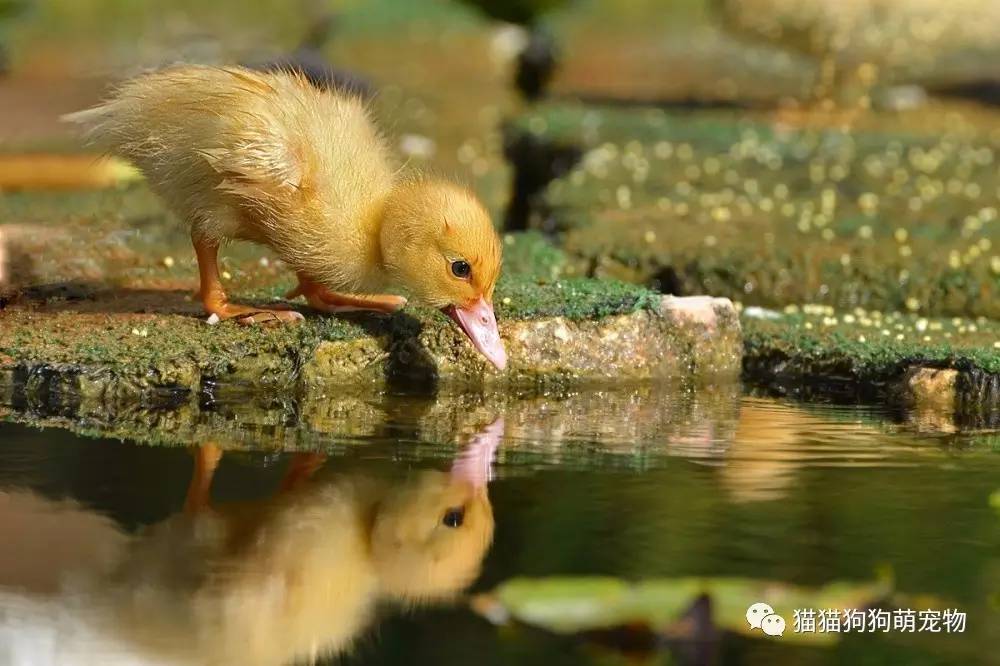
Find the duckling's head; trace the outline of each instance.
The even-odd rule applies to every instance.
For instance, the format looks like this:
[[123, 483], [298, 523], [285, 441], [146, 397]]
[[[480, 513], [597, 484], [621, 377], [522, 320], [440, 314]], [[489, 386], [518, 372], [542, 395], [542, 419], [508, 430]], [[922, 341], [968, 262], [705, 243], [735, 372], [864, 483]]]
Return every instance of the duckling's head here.
[[371, 550], [383, 594], [390, 598], [412, 603], [449, 598], [471, 584], [478, 574], [485, 554], [492, 540], [494, 523], [492, 510], [484, 485], [474, 484], [455, 475], [441, 472], [424, 472], [403, 485], [392, 489], [377, 506], [371, 537]]
[[507, 356], [497, 328], [492, 299], [501, 264], [501, 245], [488, 214], [476, 197], [465, 188], [441, 181], [418, 180], [399, 183], [387, 197], [383, 210], [380, 239], [383, 263], [395, 282], [409, 291], [416, 302], [441, 309], [464, 331], [478, 350], [499, 369], [506, 367]]

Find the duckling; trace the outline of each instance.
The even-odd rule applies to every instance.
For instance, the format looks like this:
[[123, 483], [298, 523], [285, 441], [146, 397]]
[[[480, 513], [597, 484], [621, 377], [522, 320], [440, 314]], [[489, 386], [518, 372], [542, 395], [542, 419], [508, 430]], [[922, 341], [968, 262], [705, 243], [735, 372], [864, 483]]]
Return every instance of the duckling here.
[[[31, 571], [0, 575], [0, 663], [6, 652], [28, 655], [21, 663], [100, 664], [130, 663], [240, 665], [300, 663], [343, 652], [374, 622], [378, 604], [386, 602], [409, 606], [451, 599], [474, 580], [492, 540], [494, 519], [486, 489], [490, 463], [504, 427], [500, 419], [467, 446], [448, 472], [424, 471], [398, 484], [360, 474], [313, 475], [322, 458], [313, 454], [296, 455], [278, 495], [263, 501], [212, 506], [208, 499], [212, 474], [222, 452], [211, 443], [199, 448], [184, 510], [134, 536], [92, 511], [34, 497], [7, 502], [0, 492], [0, 524], [12, 529], [21, 525], [32, 542], [46, 543]], [[41, 645], [53, 650], [51, 659], [30, 658]], [[22, 542], [16, 530], [6, 532], [13, 550]], [[39, 526], [51, 528], [51, 538], [39, 537]], [[47, 641], [27, 643], [27, 636], [45, 636]], [[79, 552], [82, 557], [57, 556], [59, 552]]]
[[179, 514], [158, 525], [136, 542], [104, 584], [112, 606], [111, 624], [143, 652], [181, 663], [230, 664], [276, 664], [293, 663], [344, 652], [373, 623], [381, 601], [408, 607], [450, 599], [475, 579], [493, 534], [492, 510], [484, 490], [444, 472], [426, 471], [398, 485], [363, 476], [343, 476], [331, 480], [313, 479], [264, 503], [230, 505]]
[[220, 280], [217, 258], [221, 243], [240, 239], [268, 246], [297, 273], [298, 285], [286, 297], [303, 296], [312, 308], [329, 313], [363, 309], [391, 313], [406, 305], [406, 298], [383, 293], [393, 287], [405, 289], [415, 302], [441, 309], [460, 327], [479, 351], [501, 371], [508, 360], [498, 332], [492, 299], [501, 263], [501, 246], [486, 209], [470, 191], [452, 183], [416, 176], [401, 176], [387, 143], [379, 133], [362, 101], [344, 90], [315, 88], [300, 73], [284, 71], [264, 73], [243, 68], [180, 65], [144, 75], [123, 84], [106, 103], [65, 117], [87, 127], [89, 136], [104, 148], [135, 163], [168, 206], [189, 225], [200, 272], [200, 296], [206, 311], [220, 319], [235, 319], [240, 324], [287, 323], [303, 320], [299, 312], [280, 306], [262, 308], [230, 303]]

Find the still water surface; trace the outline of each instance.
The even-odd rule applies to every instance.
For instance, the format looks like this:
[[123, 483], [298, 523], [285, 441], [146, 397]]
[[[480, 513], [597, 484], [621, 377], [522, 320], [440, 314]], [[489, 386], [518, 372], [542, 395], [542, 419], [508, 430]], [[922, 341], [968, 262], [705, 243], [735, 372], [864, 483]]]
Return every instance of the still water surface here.
[[[333, 662], [352, 664], [702, 664], [1000, 664], [1000, 515], [988, 498], [1000, 488], [1000, 448], [994, 435], [943, 432], [941, 426], [870, 408], [802, 404], [709, 391], [684, 393], [591, 391], [563, 396], [456, 405], [410, 396], [383, 396], [347, 410], [297, 417], [278, 428], [251, 427], [252, 437], [234, 436], [243, 426], [187, 428], [175, 447], [79, 436], [67, 430], [0, 422], [0, 664], [216, 663], [251, 664], [322, 657], [317, 641], [351, 647]], [[521, 624], [497, 627], [472, 611], [461, 591], [485, 592], [515, 577], [611, 575], [632, 581], [690, 576], [762, 579], [807, 586], [867, 581], [889, 572], [906, 599], [930, 608], [960, 608], [969, 618], [963, 634], [846, 634], [833, 645], [816, 647], [722, 631], [707, 649], [687, 650], [663, 639], [640, 642], [554, 633]]]

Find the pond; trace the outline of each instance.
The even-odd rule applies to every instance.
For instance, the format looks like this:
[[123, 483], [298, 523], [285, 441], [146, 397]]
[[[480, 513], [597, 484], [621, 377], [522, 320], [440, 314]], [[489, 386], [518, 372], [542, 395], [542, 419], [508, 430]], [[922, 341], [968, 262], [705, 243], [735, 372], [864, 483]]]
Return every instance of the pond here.
[[[749, 395], [737, 387], [631, 389], [591, 389], [472, 405], [460, 398], [382, 395], [360, 400], [369, 416], [349, 433], [313, 419], [285, 416], [277, 426], [252, 425], [238, 403], [203, 405], [198, 441], [177, 434], [178, 447], [102, 438], [99, 430], [66, 418], [71, 428], [39, 427], [17, 415], [0, 424], [0, 523], [6, 536], [0, 549], [0, 663], [33, 663], [40, 651], [55, 663], [267, 663], [324, 657], [316, 635], [348, 647], [340, 663], [534, 664], [624, 663], [829, 664], [839, 663], [994, 664], [1000, 588], [1000, 513], [990, 506], [1000, 475], [996, 436], [946, 432], [910, 415], [872, 407], [807, 404]], [[859, 607], [965, 612], [966, 626], [950, 631], [831, 632], [817, 641], [799, 631], [786, 585], [816, 609], [826, 602], [821, 586], [843, 583]], [[666, 591], [693, 579], [713, 594], [682, 599], [674, 620], [589, 621], [588, 614], [611, 617], [599, 608], [618, 579], [639, 585], [657, 579]], [[773, 637], [741, 626], [745, 599], [771, 604], [786, 616], [785, 634]], [[711, 621], [697, 611], [704, 599], [715, 609]]]

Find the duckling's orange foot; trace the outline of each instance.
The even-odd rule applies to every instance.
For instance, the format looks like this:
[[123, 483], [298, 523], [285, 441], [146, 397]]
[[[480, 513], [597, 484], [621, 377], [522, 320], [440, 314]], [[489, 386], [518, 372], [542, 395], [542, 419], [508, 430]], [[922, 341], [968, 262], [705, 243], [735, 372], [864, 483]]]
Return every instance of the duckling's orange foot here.
[[284, 305], [276, 304], [268, 308], [263, 308], [225, 303], [211, 308], [209, 312], [220, 320], [233, 319], [240, 325], [257, 325], [272, 326], [297, 323], [304, 320], [304, 315]]
[[198, 447], [194, 452], [195, 458], [194, 469], [185, 501], [184, 510], [188, 513], [195, 513], [209, 507], [211, 502], [211, 486], [214, 475], [222, 456], [222, 451], [215, 443], [209, 442]]
[[300, 278], [299, 285], [287, 294], [285, 298], [292, 299], [300, 295], [304, 296], [311, 307], [322, 312], [333, 313], [339, 313], [355, 311], [373, 311], [391, 314], [404, 307], [407, 301], [404, 297], [393, 295], [377, 295], [355, 296], [333, 292], [313, 282]]

